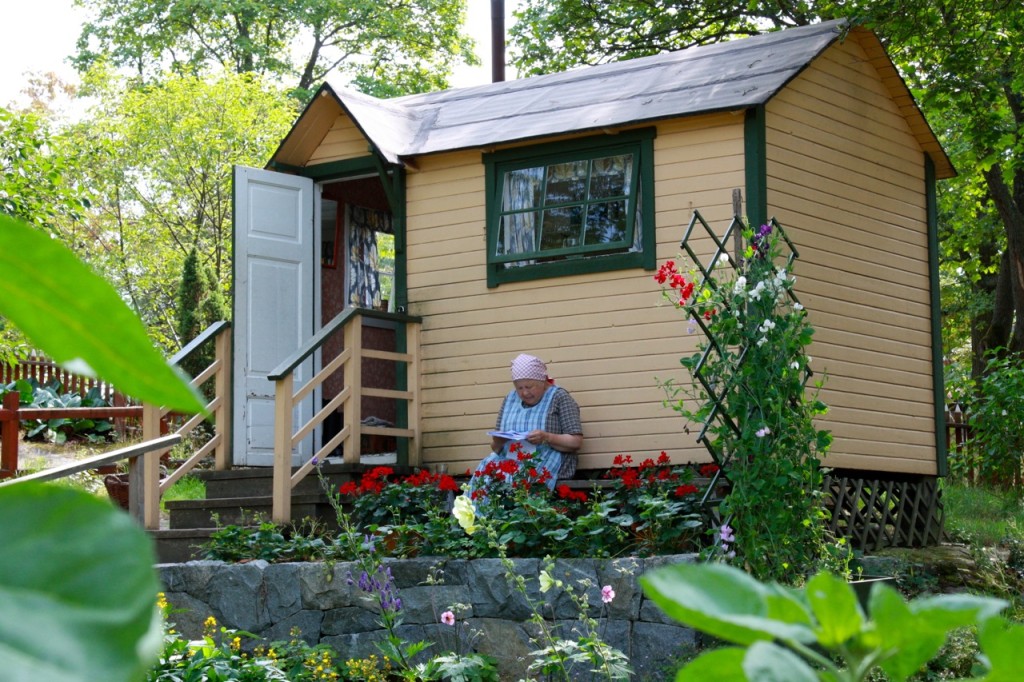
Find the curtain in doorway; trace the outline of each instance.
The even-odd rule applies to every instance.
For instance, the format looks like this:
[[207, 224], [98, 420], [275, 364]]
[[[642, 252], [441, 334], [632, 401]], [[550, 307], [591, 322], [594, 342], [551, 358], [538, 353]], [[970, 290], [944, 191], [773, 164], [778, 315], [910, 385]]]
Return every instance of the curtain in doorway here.
[[387, 212], [358, 206], [346, 205], [349, 304], [356, 307], [377, 308], [381, 301], [381, 291], [379, 274], [377, 236], [377, 232], [393, 233], [391, 215]]

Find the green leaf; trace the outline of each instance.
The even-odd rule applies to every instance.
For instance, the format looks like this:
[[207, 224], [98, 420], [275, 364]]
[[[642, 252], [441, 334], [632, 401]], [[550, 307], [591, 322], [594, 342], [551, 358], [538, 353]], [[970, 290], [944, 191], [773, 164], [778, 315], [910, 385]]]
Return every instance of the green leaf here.
[[747, 677], [743, 670], [743, 660], [746, 653], [745, 648], [733, 647], [722, 647], [703, 653], [677, 672], [675, 682], [705, 682], [712, 680], [719, 682], [747, 682]]
[[[652, 571], [640, 579], [644, 591], [667, 615], [684, 624], [698, 629], [720, 639], [737, 644], [750, 644], [756, 641], [776, 638], [810, 643], [815, 639], [806, 619], [798, 616], [792, 621], [777, 619], [769, 611], [769, 595], [774, 603], [779, 601], [778, 592], [763, 585], [743, 571], [724, 564], [676, 564]], [[796, 613], [790, 603], [789, 608], [775, 610], [792, 619]]]
[[743, 660], [742, 667], [747, 680], [754, 680], [758, 682], [818, 682], [819, 678], [814, 671], [804, 660], [789, 650], [769, 642], [758, 642], [750, 646]]
[[59, 242], [44, 234], [6, 216], [0, 215], [0, 285], [0, 314], [8, 318], [37, 345], [51, 355], [56, 362], [77, 373], [98, 376], [112, 383], [124, 392], [142, 401], [194, 413], [203, 409], [197, 394], [167, 362], [151, 343], [142, 324], [109, 284], [93, 273]]
[[0, 603], [4, 604], [0, 624], [0, 667], [6, 680], [60, 680], [67, 682], [138, 680], [155, 659], [161, 640], [161, 617], [155, 603], [159, 585], [153, 566], [154, 554], [150, 539], [130, 517], [101, 499], [79, 490], [40, 483], [20, 483], [0, 488], [0, 524], [4, 545], [0, 557]]
[[978, 638], [979, 644], [989, 668], [988, 673], [979, 679], [979, 682], [1017, 682], [1024, 679], [1024, 658], [1020, 655], [1024, 647], [1024, 626], [1009, 622], [1002, 618], [990, 618], [979, 627]]
[[896, 682], [900, 682], [914, 673], [937, 653], [945, 641], [947, 633], [950, 628], [948, 624], [929, 617], [914, 613], [897, 592], [888, 586], [880, 584], [873, 587], [869, 603], [870, 614], [875, 624], [875, 632], [861, 641], [870, 648], [884, 647], [886, 655], [877, 664]]
[[862, 629], [864, 619], [853, 589], [846, 581], [828, 573], [819, 573], [808, 581], [805, 591], [809, 605], [818, 622], [818, 642], [826, 648], [833, 649], [854, 636]]

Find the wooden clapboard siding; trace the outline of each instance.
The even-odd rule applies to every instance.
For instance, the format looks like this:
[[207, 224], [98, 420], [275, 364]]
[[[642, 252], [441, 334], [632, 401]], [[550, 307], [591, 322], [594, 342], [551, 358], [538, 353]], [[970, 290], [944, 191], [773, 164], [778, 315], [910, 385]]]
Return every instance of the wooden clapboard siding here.
[[313, 165], [335, 161], [364, 157], [369, 153], [367, 140], [347, 116], [338, 116], [338, 117], [309, 159], [308, 165]]
[[[706, 452], [684, 431], [681, 417], [662, 404], [666, 396], [657, 379], [687, 380], [678, 359], [696, 348], [697, 335], [690, 335], [680, 313], [664, 303], [652, 272], [638, 269], [505, 284], [493, 289], [486, 288], [486, 242], [483, 167], [479, 154], [462, 153], [420, 159], [407, 181], [408, 273], [410, 312], [424, 318], [421, 338], [424, 462], [449, 461], [452, 471], [474, 466], [487, 451], [486, 430], [492, 429], [501, 400], [510, 389], [509, 362], [518, 352], [532, 352], [544, 358], [557, 382], [570, 390], [580, 404], [586, 433], [580, 467], [608, 467], [617, 454], [628, 453], [642, 459], [666, 451], [677, 461], [707, 460]], [[684, 229], [696, 207], [712, 219], [727, 221], [731, 213], [731, 192], [743, 183], [743, 127], [741, 115], [720, 114], [660, 124], [655, 141], [656, 242], [659, 260], [676, 256]]]
[[769, 213], [780, 218], [799, 251], [797, 291], [817, 331], [810, 351], [812, 366], [826, 377], [820, 397], [831, 409], [820, 423], [836, 437], [827, 464], [846, 468], [936, 474], [936, 426], [934, 422], [929, 274], [922, 149], [855, 36], [829, 49], [766, 106]]

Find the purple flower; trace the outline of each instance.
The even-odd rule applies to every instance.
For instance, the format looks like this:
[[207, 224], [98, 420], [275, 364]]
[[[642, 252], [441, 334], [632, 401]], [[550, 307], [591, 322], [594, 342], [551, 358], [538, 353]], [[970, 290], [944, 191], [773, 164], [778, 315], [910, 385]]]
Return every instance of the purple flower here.
[[720, 529], [720, 538], [723, 543], [731, 543], [735, 541], [734, 530], [727, 524], [723, 524]]

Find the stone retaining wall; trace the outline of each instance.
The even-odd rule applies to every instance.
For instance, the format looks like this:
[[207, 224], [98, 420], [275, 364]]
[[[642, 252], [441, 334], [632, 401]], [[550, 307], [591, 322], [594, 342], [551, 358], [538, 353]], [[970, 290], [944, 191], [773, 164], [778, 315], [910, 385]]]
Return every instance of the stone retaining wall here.
[[[290, 631], [297, 627], [306, 642], [330, 644], [343, 659], [379, 654], [376, 644], [385, 636], [377, 621], [375, 606], [359, 588], [356, 563], [304, 563], [270, 564], [262, 560], [236, 565], [211, 560], [157, 566], [168, 603], [181, 611], [172, 617], [180, 633], [189, 638], [200, 638], [205, 619], [212, 614], [222, 626], [254, 633], [267, 642], [290, 639]], [[528, 679], [529, 652], [537, 648], [529, 639], [538, 626], [527, 622], [533, 611], [524, 596], [509, 585], [499, 559], [462, 560], [439, 558], [387, 560], [402, 602], [403, 623], [398, 632], [406, 642], [431, 641], [430, 653], [474, 650], [497, 658], [502, 680]], [[637, 680], [671, 680], [678, 660], [695, 649], [696, 633], [671, 621], [641, 592], [636, 578], [661, 564], [694, 561], [694, 554], [668, 557], [558, 560], [553, 575], [582, 594], [586, 584], [591, 616], [599, 619], [604, 641], [628, 655]], [[577, 625], [578, 610], [567, 594], [556, 588], [540, 594], [537, 578], [543, 563], [537, 559], [514, 559], [515, 570], [525, 578], [530, 601], [542, 606], [542, 614], [572, 640], [571, 628]], [[440, 624], [440, 614], [459, 602], [467, 606], [463, 619], [454, 627]], [[610, 584], [617, 594], [611, 604], [602, 605], [600, 588]], [[573, 679], [589, 679], [585, 670], [573, 670]]]

